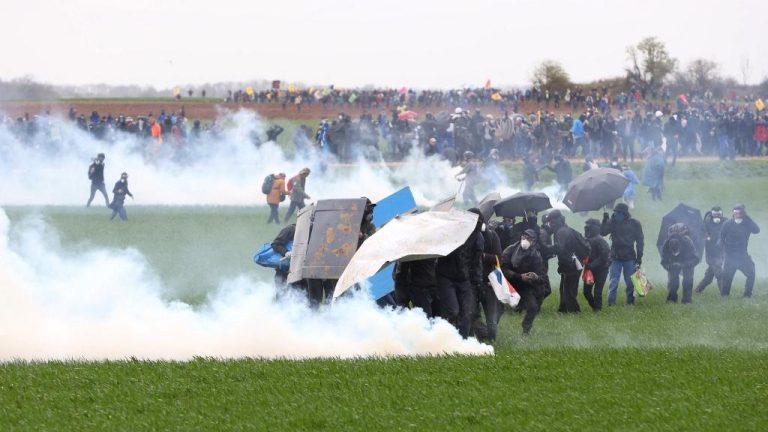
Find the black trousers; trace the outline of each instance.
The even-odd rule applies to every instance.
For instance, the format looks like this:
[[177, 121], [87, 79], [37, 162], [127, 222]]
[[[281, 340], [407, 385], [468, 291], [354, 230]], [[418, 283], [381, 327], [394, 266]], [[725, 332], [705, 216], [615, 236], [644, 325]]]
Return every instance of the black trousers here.
[[462, 281], [450, 279], [438, 276], [438, 295], [440, 302], [441, 317], [453, 324], [458, 329], [461, 336], [465, 338], [469, 336], [472, 320], [474, 313], [476, 304], [474, 292], [469, 281], [467, 280]]
[[683, 288], [682, 303], [691, 303], [692, 299], [694, 267], [679, 267], [675, 266], [670, 268], [668, 271], [668, 291], [667, 302], [677, 302], [678, 298], [678, 291], [680, 284], [680, 277], [682, 274], [682, 284]]
[[[478, 339], [485, 339], [489, 341], [495, 341], [500, 317], [503, 312], [503, 305], [499, 302], [493, 289], [488, 283], [484, 283], [482, 287], [476, 294], [476, 300], [475, 313], [473, 319], [473, 328], [475, 335]], [[481, 307], [485, 320], [484, 324], [481, 318], [480, 311]]]
[[558, 311], [562, 313], [577, 313], [581, 311], [577, 299], [581, 271], [575, 271], [577, 272], [561, 273], [560, 288], [560, 303]]
[[521, 310], [525, 313], [522, 322], [522, 331], [524, 335], [528, 335], [532, 328], [533, 322], [540, 309], [540, 300], [541, 296], [537, 294], [535, 289], [522, 289], [518, 292], [521, 296], [519, 304]]
[[724, 296], [729, 296], [733, 279], [737, 270], [741, 271], [745, 275], [746, 279], [744, 295], [746, 297], [751, 297], [755, 281], [755, 264], [749, 255], [745, 255], [736, 257], [726, 256], [723, 267], [721, 293]]
[[268, 224], [274, 221], [274, 222], [278, 224], [280, 223], [279, 218], [278, 210], [279, 204], [268, 204], [270, 208], [270, 214], [267, 222]]
[[314, 309], [318, 308], [320, 304], [324, 299], [330, 301], [332, 298], [335, 287], [336, 280], [320, 279], [309, 279], [307, 282], [307, 289], [310, 306]]
[[722, 263], [713, 263], [708, 265], [702, 280], [700, 281], [695, 290], [697, 292], [703, 292], [707, 286], [708, 286], [715, 280], [720, 288], [722, 284]]
[[408, 295], [414, 307], [421, 308], [427, 316], [427, 317], [432, 318], [436, 315], [433, 306], [437, 296], [435, 287], [422, 286], [416, 285], [412, 285], [407, 288]]
[[609, 272], [607, 267], [600, 269], [591, 269], [594, 277], [594, 284], [589, 285], [585, 284], [583, 288], [584, 292], [584, 296], [593, 311], [600, 311], [602, 308], [603, 297], [602, 295], [604, 286]]

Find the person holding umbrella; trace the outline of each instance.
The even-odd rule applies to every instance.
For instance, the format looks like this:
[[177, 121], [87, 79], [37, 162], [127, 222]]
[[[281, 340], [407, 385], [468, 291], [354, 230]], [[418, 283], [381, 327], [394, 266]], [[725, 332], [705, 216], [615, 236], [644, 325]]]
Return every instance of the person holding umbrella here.
[[623, 273], [626, 286], [627, 304], [634, 304], [634, 294], [631, 276], [641, 266], [644, 249], [644, 236], [641, 223], [630, 216], [628, 204], [620, 203], [615, 206], [613, 215], [609, 217], [608, 213], [604, 212], [600, 232], [601, 236], [611, 236], [611, 263], [609, 269], [609, 282], [608, 305], [612, 306], [616, 304], [617, 291], [620, 277]]
[[700, 258], [692, 239], [688, 233], [688, 227], [682, 223], [673, 224], [669, 229], [669, 235], [662, 247], [662, 254], [661, 264], [668, 274], [668, 290], [667, 303], [676, 303], [678, 297], [677, 292], [680, 285], [680, 276], [682, 275], [683, 294], [682, 299], [682, 303], [686, 304], [692, 302], [693, 280], [694, 267], [698, 264]]

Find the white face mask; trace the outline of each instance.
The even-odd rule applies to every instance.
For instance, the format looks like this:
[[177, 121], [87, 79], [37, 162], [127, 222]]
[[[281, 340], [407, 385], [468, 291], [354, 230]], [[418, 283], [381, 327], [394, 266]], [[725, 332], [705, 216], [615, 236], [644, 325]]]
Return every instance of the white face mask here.
[[737, 224], [741, 224], [743, 221], [743, 219], [741, 218], [734, 218], [734, 222]]
[[481, 231], [484, 232], [486, 231], [486, 227], [487, 228], [485, 223], [484, 222], [481, 226]]
[[714, 223], [719, 224], [721, 221], [721, 219], [716, 217], [717, 218], [713, 218], [712, 220]]
[[522, 239], [520, 243], [520, 245], [523, 250], [528, 250], [531, 245], [530, 241], [526, 239]]

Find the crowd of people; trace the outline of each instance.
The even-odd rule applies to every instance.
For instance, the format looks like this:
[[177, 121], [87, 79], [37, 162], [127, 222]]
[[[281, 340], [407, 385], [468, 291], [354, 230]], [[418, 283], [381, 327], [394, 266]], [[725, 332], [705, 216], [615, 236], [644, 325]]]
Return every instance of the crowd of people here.
[[[543, 302], [552, 292], [554, 283], [559, 285], [559, 312], [567, 314], [581, 312], [578, 297], [580, 283], [587, 303], [595, 313], [603, 310], [604, 284], [608, 283], [607, 303], [609, 307], [618, 304], [620, 283], [623, 276], [626, 304], [635, 304], [636, 283], [633, 279], [641, 268], [645, 251], [645, 240], [642, 223], [631, 216], [628, 204], [618, 203], [611, 213], [605, 212], [602, 220], [587, 218], [582, 231], [569, 227], [561, 210], [551, 210], [543, 214], [540, 222], [536, 211], [528, 210], [522, 218], [486, 219], [478, 208], [468, 209], [478, 217], [475, 228], [463, 245], [444, 257], [397, 263], [394, 271], [395, 291], [379, 300], [380, 306], [419, 308], [430, 318], [440, 317], [452, 323], [463, 337], [473, 336], [491, 342], [496, 339], [499, 322], [507, 307], [499, 301], [487, 276], [500, 264], [503, 274], [520, 295], [520, 302], [511, 311], [522, 313], [522, 334], [529, 335]], [[744, 204], [733, 207], [730, 220], [718, 205], [706, 213], [702, 235], [707, 239], [703, 250], [696, 249], [689, 226], [682, 223], [672, 224], [660, 249], [662, 267], [668, 272], [667, 302], [677, 303], [682, 278], [682, 303], [692, 303], [694, 269], [705, 253], [707, 269], [695, 292], [701, 292], [715, 280], [723, 298], [729, 296], [735, 272], [740, 271], [747, 277], [743, 297], [751, 297], [755, 280], [755, 265], [748, 251], [749, 237], [760, 232], [759, 226], [748, 216]], [[291, 258], [289, 244], [295, 233], [295, 224], [290, 224], [280, 231], [271, 246], [281, 256]], [[311, 281], [299, 281], [292, 288], [306, 291], [314, 307], [333, 293], [333, 280], [320, 291], [310, 289]], [[277, 269], [275, 280], [279, 289], [285, 289], [287, 269]], [[549, 281], [550, 260], [556, 266], [559, 282]], [[361, 231], [361, 242], [373, 233]]]

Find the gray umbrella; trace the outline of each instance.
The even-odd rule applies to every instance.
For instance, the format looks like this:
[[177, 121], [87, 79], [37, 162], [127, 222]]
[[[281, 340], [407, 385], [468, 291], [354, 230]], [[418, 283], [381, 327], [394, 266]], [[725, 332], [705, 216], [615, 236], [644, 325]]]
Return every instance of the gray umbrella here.
[[620, 197], [622, 197], [627, 185], [630, 181], [619, 171], [612, 168], [598, 168], [586, 171], [574, 179], [570, 184], [566, 194], [563, 199], [563, 203], [574, 212], [580, 212], [598, 210]]
[[501, 217], [509, 218], [525, 216], [525, 211], [534, 211], [539, 212], [553, 207], [552, 206], [548, 196], [543, 193], [531, 193], [519, 192], [497, 202], [494, 206], [494, 210], [497, 215]]
[[489, 220], [493, 214], [494, 206], [501, 199], [501, 195], [497, 192], [492, 192], [488, 194], [478, 203], [477, 207], [480, 211], [485, 221]]

